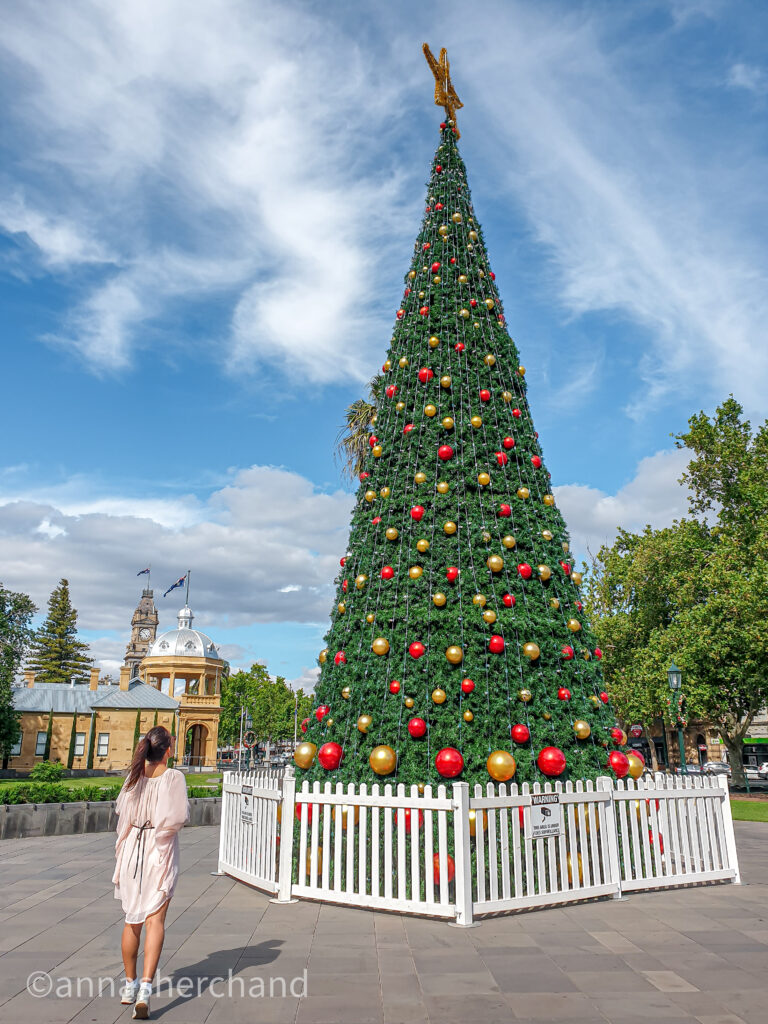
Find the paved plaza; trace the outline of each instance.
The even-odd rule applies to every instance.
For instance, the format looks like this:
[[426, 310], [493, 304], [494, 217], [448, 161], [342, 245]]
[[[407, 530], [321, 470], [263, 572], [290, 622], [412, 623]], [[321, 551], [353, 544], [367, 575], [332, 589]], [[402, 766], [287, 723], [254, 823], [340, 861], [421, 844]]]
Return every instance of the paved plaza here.
[[[182, 832], [182, 875], [171, 907], [160, 975], [175, 988], [153, 999], [152, 1018], [167, 1022], [295, 1022], [299, 1024], [400, 1024], [559, 1020], [582, 1024], [765, 1024], [768, 1020], [768, 824], [735, 823], [744, 883], [634, 894], [626, 901], [602, 901], [484, 920], [480, 927], [464, 930], [436, 921], [303, 902], [284, 906], [272, 904], [266, 896], [228, 878], [210, 875], [216, 866], [218, 829], [189, 827]], [[0, 846], [0, 1022], [106, 1022], [131, 1020], [115, 996], [88, 996], [87, 984], [122, 976], [119, 948], [122, 915], [111, 884], [114, 837], [113, 833], [4, 841]], [[72, 985], [73, 995], [34, 998], [25, 989], [31, 972], [49, 972], [35, 984]], [[182, 986], [199, 987], [202, 995], [189, 997]], [[207, 979], [225, 978], [210, 991]]]

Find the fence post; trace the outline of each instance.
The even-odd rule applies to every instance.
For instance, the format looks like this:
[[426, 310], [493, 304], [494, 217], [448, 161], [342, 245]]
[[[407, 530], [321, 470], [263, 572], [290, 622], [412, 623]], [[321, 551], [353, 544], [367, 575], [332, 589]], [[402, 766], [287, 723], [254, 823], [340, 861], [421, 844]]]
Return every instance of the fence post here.
[[622, 891], [622, 879], [618, 840], [618, 829], [614, 798], [614, 788], [612, 780], [608, 777], [603, 776], [596, 779], [596, 789], [600, 792], [608, 793], [610, 798], [605, 805], [605, 836], [606, 850], [610, 872], [610, 881], [617, 887], [612, 899], [621, 900], [627, 900]]
[[459, 927], [473, 927], [479, 925], [473, 921], [471, 848], [469, 830], [469, 785], [465, 782], [453, 783], [455, 875], [456, 921], [451, 923]]
[[736, 873], [733, 879], [733, 884], [741, 884], [741, 879], [738, 860], [730, 799], [730, 794], [727, 775], [723, 774], [716, 777], [718, 784], [722, 790], [722, 813], [724, 829], [724, 837], [729, 867], [733, 867]]
[[281, 822], [280, 827], [280, 851], [278, 867], [278, 890], [277, 897], [270, 902], [287, 903], [297, 902], [296, 898], [291, 900], [293, 843], [294, 835], [295, 794], [296, 782], [293, 766], [288, 764], [285, 769], [282, 781]]
[[228, 782], [228, 777], [231, 773], [225, 771], [222, 774], [222, 795], [218, 857], [217, 870], [209, 872], [212, 875], [218, 876], [226, 874], [222, 869], [223, 857], [226, 841], [226, 830], [225, 825], [228, 821], [227, 812], [227, 800], [233, 794], [228, 794], [225, 788]]

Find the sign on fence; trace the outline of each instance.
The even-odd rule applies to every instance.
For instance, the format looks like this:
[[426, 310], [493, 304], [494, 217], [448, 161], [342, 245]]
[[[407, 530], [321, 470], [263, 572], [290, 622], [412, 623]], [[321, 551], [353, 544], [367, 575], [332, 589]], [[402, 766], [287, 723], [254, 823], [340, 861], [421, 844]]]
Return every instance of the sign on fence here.
[[253, 788], [251, 785], [243, 785], [241, 789], [240, 802], [240, 816], [242, 822], [249, 823], [253, 823], [253, 800], [252, 796]]
[[525, 834], [525, 838], [533, 840], [562, 835], [563, 826], [562, 808], [559, 793], [546, 793], [531, 795], [530, 828]]

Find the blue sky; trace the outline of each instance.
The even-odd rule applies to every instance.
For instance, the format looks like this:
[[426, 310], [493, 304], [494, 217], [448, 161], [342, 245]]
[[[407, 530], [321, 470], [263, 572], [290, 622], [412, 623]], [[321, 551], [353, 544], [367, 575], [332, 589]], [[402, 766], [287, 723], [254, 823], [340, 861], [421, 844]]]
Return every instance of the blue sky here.
[[[580, 555], [611, 538], [617, 526], [662, 525], [685, 511], [681, 457], [670, 440], [694, 411], [712, 409], [732, 391], [755, 420], [765, 418], [768, 383], [767, 193], [768, 11], [764, 4], [710, 0], [623, 3], [503, 2], [429, 5], [220, 1], [215, 5], [166, 0], [118, 5], [73, 0], [65, 5], [17, 4], [7, 12], [1, 45], [4, 124], [0, 144], [0, 286], [3, 388], [0, 464], [0, 580], [30, 593], [41, 607], [60, 575], [69, 576], [83, 631], [100, 663], [114, 671], [140, 587], [134, 572], [151, 562], [157, 591], [191, 566], [197, 623], [223, 644], [234, 665], [265, 659], [271, 671], [309, 684], [333, 594], [329, 588], [345, 544], [351, 500], [332, 453], [343, 411], [383, 360], [422, 207], [440, 116], [420, 44], [447, 45], [461, 110], [461, 147], [510, 327], [528, 369], [529, 397], [558, 497]], [[162, 625], [173, 625], [176, 595], [159, 602]]]

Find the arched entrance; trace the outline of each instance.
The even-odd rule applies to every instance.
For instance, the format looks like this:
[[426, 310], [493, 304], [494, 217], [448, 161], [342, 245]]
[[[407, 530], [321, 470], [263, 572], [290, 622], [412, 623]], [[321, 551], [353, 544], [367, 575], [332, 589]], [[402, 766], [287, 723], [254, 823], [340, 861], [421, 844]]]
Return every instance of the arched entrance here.
[[707, 747], [706, 740], [703, 734], [698, 734], [696, 737], [696, 742], [697, 752], [699, 760], [699, 764], [702, 765], [708, 760]]
[[205, 758], [208, 735], [208, 730], [203, 724], [196, 724], [189, 727], [186, 733], [185, 742], [184, 763], [191, 766], [202, 766], [205, 762]]

